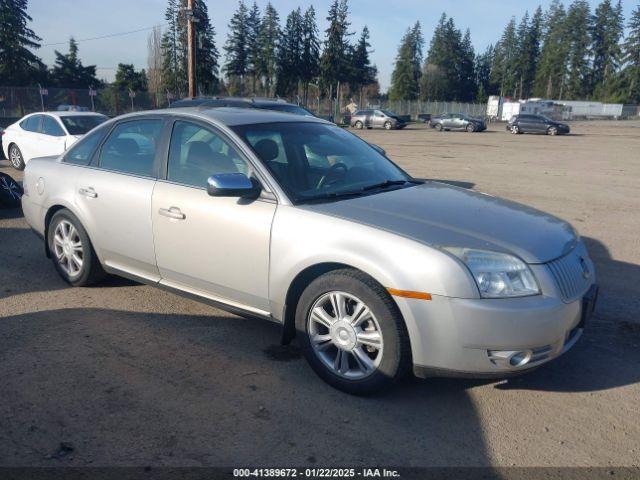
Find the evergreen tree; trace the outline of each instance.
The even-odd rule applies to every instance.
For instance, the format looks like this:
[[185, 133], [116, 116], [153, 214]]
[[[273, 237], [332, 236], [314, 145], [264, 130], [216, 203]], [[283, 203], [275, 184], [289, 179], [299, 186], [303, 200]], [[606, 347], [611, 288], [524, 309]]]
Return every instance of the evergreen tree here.
[[233, 15], [228, 26], [229, 30], [226, 43], [224, 47], [226, 54], [226, 62], [224, 66], [224, 70], [228, 77], [230, 88], [232, 94], [237, 93], [244, 96], [245, 78], [248, 70], [249, 50], [249, 45], [248, 10], [243, 0], [240, 0], [236, 11]]
[[589, 61], [590, 29], [590, 14], [589, 5], [586, 0], [575, 0], [568, 9], [566, 22], [567, 38], [569, 45], [568, 59], [567, 60], [566, 98], [571, 99], [581, 99], [585, 98], [589, 95], [590, 67]]
[[457, 80], [458, 86], [458, 100], [465, 102], [470, 102], [474, 100], [478, 88], [476, 83], [475, 72], [475, 53], [471, 39], [471, 34], [468, 28], [460, 46], [460, 61], [458, 65], [458, 76]]
[[619, 68], [622, 54], [620, 43], [623, 34], [624, 20], [620, 0], [614, 8], [610, 0], [603, 0], [596, 9], [593, 19], [592, 36], [592, 49], [593, 61], [592, 82], [595, 98], [605, 99], [609, 82], [613, 82], [618, 68]]
[[640, 3], [633, 12], [628, 24], [629, 33], [624, 44], [624, 62], [626, 66], [623, 75], [626, 85], [626, 102], [640, 104]]
[[42, 40], [27, 26], [32, 19], [27, 12], [27, 0], [0, 0], [0, 85], [7, 86], [21, 86], [32, 85], [38, 82], [44, 82], [46, 78], [46, 68], [41, 61], [30, 49], [36, 49], [40, 47], [39, 41]]
[[248, 38], [247, 40], [249, 53], [248, 54], [248, 73], [251, 78], [252, 93], [256, 94], [259, 74], [260, 54], [260, 46], [258, 41], [260, 34], [261, 24], [260, 11], [256, 2], [254, 2], [247, 18], [248, 30]]
[[500, 95], [503, 96], [517, 97], [518, 93], [518, 74], [517, 70], [518, 46], [518, 39], [516, 27], [516, 21], [513, 17], [506, 27], [500, 40], [496, 45], [495, 49], [494, 64], [492, 67], [492, 81], [499, 85]]
[[309, 87], [310, 82], [319, 75], [320, 69], [320, 43], [314, 8], [311, 5], [304, 14], [302, 29], [302, 46], [301, 71], [300, 77], [303, 84], [303, 98], [305, 105], [308, 105]]
[[[329, 25], [325, 32], [326, 36], [324, 50], [321, 57], [320, 64], [320, 71], [321, 77], [325, 85], [330, 86], [330, 90], [332, 90], [338, 94], [338, 86], [340, 82], [348, 81], [350, 73], [349, 57], [350, 49], [348, 38], [351, 35], [348, 30], [350, 25], [348, 18], [348, 7], [347, 0], [333, 0], [327, 18]], [[335, 84], [337, 89], [332, 89]]]
[[168, 92], [172, 92], [180, 98], [186, 90], [187, 75], [183, 55], [183, 51], [179, 48], [182, 28], [180, 20], [179, 22], [180, 8], [179, 0], [169, 0], [165, 12], [165, 20], [167, 24], [167, 28], [162, 38], [162, 74], [163, 88]]
[[414, 69], [414, 51], [412, 30], [408, 29], [401, 41], [395, 61], [395, 65], [391, 79], [391, 86], [389, 92], [389, 99], [394, 101], [399, 100], [412, 100], [417, 99], [420, 92], [420, 85], [416, 81], [416, 77]]
[[143, 68], [140, 72], [136, 71], [133, 64], [127, 64], [119, 63], [115, 76], [115, 80], [113, 84], [118, 90], [146, 91], [148, 87], [147, 75]]
[[424, 39], [420, 22], [417, 20], [410, 32], [410, 40], [413, 74], [415, 83], [419, 89], [422, 73], [421, 69], [423, 61], [423, 57]]
[[447, 16], [443, 13], [434, 31], [425, 63], [423, 67], [421, 86], [421, 98], [425, 100], [443, 100], [449, 96], [449, 90], [450, 86], [448, 80], [451, 76], [452, 72], [448, 57], [447, 46], [448, 45], [447, 38], [448, 33]]
[[298, 82], [301, 80], [303, 44], [302, 42], [303, 20], [301, 10], [299, 7], [287, 16], [285, 27], [282, 32], [280, 44], [278, 51], [276, 92], [278, 96], [287, 96], [297, 93]]
[[566, 24], [566, 12], [560, 0], [554, 0], [545, 15], [544, 26], [543, 44], [536, 76], [534, 92], [536, 96], [550, 98], [562, 98], [568, 51]]
[[66, 55], [55, 50], [56, 59], [51, 72], [51, 82], [56, 86], [68, 88], [81, 88], [85, 89], [91, 86], [98, 87], [101, 83], [96, 76], [96, 66], [83, 66], [78, 56], [78, 47], [76, 42], [72, 37], [69, 42], [69, 51]]
[[540, 53], [540, 41], [542, 26], [542, 10], [539, 6], [530, 20], [527, 12], [518, 26], [517, 39], [518, 43], [516, 59], [516, 75], [518, 98], [524, 99], [529, 97], [532, 93], [535, 76]]
[[258, 38], [258, 45], [260, 53], [258, 65], [258, 72], [262, 80], [265, 95], [270, 97], [273, 93], [273, 87], [276, 81], [277, 67], [277, 53], [280, 37], [279, 17], [277, 12], [270, 2], [266, 6], [260, 28], [260, 32]]
[[495, 92], [494, 86], [491, 81], [491, 69], [494, 59], [494, 50], [493, 45], [489, 45], [484, 53], [477, 55], [475, 61], [475, 79], [477, 87], [477, 92], [475, 98], [477, 102], [484, 103], [488, 100], [488, 96]]
[[215, 41], [215, 30], [211, 23], [208, 12], [208, 9], [204, 1], [195, 1], [194, 17], [197, 21], [193, 24], [196, 31], [196, 80], [198, 92], [210, 94], [218, 93], [220, 88], [219, 71], [219, 53]]
[[369, 30], [366, 25], [363, 29], [357, 44], [353, 50], [351, 63], [352, 67], [352, 78], [350, 82], [350, 87], [351, 91], [361, 96], [363, 88], [371, 84], [375, 83], [377, 74], [377, 68], [371, 65], [370, 58], [370, 42], [369, 44], [370, 34]]

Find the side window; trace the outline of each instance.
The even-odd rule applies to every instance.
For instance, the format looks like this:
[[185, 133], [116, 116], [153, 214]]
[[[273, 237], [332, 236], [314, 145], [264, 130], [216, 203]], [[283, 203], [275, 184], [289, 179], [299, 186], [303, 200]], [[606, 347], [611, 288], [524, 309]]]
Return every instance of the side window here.
[[68, 151], [63, 160], [66, 163], [81, 165], [88, 165], [90, 162], [94, 152], [104, 135], [104, 129], [101, 129], [86, 136], [81, 139]]
[[43, 115], [34, 115], [21, 122], [20, 126], [25, 130], [36, 133], [40, 132], [40, 121]]
[[42, 133], [52, 136], [66, 136], [62, 128], [54, 118], [45, 114], [43, 117], [42, 129]]
[[213, 130], [189, 122], [177, 121], [174, 126], [171, 138], [167, 172], [167, 180], [197, 187], [206, 187], [208, 178], [212, 175], [222, 173], [241, 173], [248, 175], [249, 169], [247, 164], [234, 147]]
[[109, 137], [102, 146], [99, 159], [99, 166], [105, 169], [143, 176], [153, 176], [153, 168], [156, 150], [160, 137], [163, 121], [158, 119], [147, 119], [123, 122], [116, 126]]
[[380, 111], [376, 110], [374, 114], [377, 117], [384, 117], [384, 114]]

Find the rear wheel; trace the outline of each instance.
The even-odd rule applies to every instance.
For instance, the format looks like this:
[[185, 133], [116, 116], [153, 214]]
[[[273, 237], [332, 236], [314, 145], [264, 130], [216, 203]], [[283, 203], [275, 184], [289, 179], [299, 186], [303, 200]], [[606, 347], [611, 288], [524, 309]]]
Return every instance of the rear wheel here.
[[18, 170], [24, 170], [25, 166], [24, 159], [21, 152], [17, 145], [13, 144], [9, 148], [9, 159], [13, 167]]
[[0, 206], [7, 208], [17, 208], [20, 204], [23, 193], [22, 187], [9, 175], [0, 172]]
[[388, 388], [408, 371], [411, 364], [410, 347], [405, 325], [397, 307], [385, 289], [367, 275], [354, 270], [344, 269], [325, 274], [313, 281], [302, 293], [296, 311], [296, 327], [305, 356], [312, 368], [321, 378], [334, 387], [351, 394], [366, 395]]
[[363, 129], [364, 126], [362, 122], [360, 121], [356, 121], [354, 126], [355, 126], [356, 129], [361, 129], [359, 130]]
[[77, 217], [67, 210], [60, 210], [54, 214], [48, 229], [48, 243], [54, 265], [61, 277], [70, 284], [74, 286], [88, 286], [96, 283], [104, 277], [105, 273], [99, 261], [87, 234]]

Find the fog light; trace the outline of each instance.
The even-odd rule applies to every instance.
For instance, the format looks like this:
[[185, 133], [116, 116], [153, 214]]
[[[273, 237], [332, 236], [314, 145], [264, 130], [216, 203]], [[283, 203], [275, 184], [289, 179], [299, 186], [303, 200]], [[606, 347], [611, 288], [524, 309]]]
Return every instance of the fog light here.
[[526, 365], [530, 360], [533, 353], [529, 350], [517, 352], [512, 355], [509, 360], [509, 364], [513, 367], [520, 367]]

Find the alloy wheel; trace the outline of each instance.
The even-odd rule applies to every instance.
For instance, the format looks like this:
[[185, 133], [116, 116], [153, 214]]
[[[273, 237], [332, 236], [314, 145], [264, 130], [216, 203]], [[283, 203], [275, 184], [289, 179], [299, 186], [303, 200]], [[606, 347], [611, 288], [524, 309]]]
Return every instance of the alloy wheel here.
[[9, 197], [12, 201], [16, 202], [20, 200], [22, 195], [21, 190], [19, 186], [11, 177], [2, 175], [0, 178], [0, 188], [5, 191], [6, 191]]
[[84, 253], [81, 238], [78, 231], [74, 225], [67, 220], [62, 220], [56, 227], [54, 233], [53, 242], [54, 252], [59, 265], [70, 278], [76, 277], [81, 273], [84, 261]]
[[9, 157], [10, 155], [10, 161], [13, 167], [17, 169], [20, 169], [22, 165], [22, 156], [20, 151], [15, 145], [11, 147]]
[[307, 321], [307, 330], [313, 351], [326, 367], [336, 375], [345, 379], [358, 380], [368, 377], [376, 371], [382, 359], [384, 343], [380, 325], [370, 309], [363, 301], [351, 294], [341, 291], [332, 291], [322, 295], [315, 302], [310, 310]]
[[519, 129], [517, 125], [513, 125], [511, 128], [511, 133], [514, 134], [514, 135], [519, 133]]

